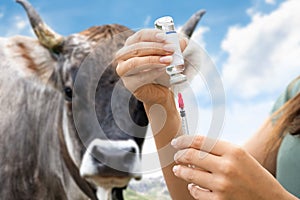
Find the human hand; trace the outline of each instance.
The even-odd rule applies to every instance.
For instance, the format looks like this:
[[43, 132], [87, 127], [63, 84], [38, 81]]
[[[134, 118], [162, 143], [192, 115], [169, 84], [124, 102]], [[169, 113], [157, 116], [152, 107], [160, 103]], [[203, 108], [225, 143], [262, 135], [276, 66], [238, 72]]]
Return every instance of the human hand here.
[[[240, 200], [255, 200], [284, 199], [295, 199], [286, 191], [285, 191], [275, 178], [265, 169], [248, 153], [240, 147], [224, 141], [217, 141], [211, 150], [206, 150], [203, 145], [206, 138], [202, 136], [180, 136], [172, 141], [172, 146], [179, 150], [174, 157], [175, 161], [178, 165], [174, 166], [173, 171], [176, 176], [191, 183], [188, 188], [192, 196], [196, 199]], [[186, 167], [189, 165], [194, 167]]]
[[[116, 59], [118, 63], [117, 70], [118, 75], [120, 76], [126, 88], [132, 92], [138, 99], [145, 103], [149, 103], [154, 102], [159, 103], [169, 92], [168, 88], [169, 84], [169, 75], [166, 74], [165, 69], [172, 61], [172, 56], [175, 46], [166, 42], [166, 36], [164, 32], [154, 29], [144, 29], [135, 33], [135, 34], [128, 38], [123, 48], [118, 51], [116, 55]], [[187, 40], [182, 38], [180, 40], [180, 44], [182, 51], [187, 45]]]

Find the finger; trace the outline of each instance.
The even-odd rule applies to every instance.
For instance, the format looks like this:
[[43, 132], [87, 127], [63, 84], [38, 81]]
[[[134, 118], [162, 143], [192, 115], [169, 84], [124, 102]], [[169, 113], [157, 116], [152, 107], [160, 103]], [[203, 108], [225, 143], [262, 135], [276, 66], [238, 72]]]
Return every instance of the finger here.
[[139, 73], [142, 71], [165, 67], [172, 61], [172, 56], [167, 56], [163, 57], [159, 56], [146, 56], [144, 57], [137, 57], [131, 58], [127, 60], [123, 61], [119, 63], [116, 69], [117, 74], [120, 76], [126, 76], [134, 74]]
[[156, 29], [143, 29], [139, 31], [138, 31], [127, 39], [125, 43], [125, 45], [129, 45], [140, 42], [163, 42], [166, 38], [166, 36], [164, 32], [160, 30]]
[[122, 82], [123, 80], [124, 85], [127, 89], [133, 93], [134, 92], [139, 88], [145, 85], [152, 83], [154, 79], [158, 78], [160, 76], [165, 73], [165, 69], [163, 68], [158, 68], [160, 69], [156, 69], [150, 70], [145, 73], [141, 73], [129, 76], [126, 76], [122, 77]]
[[188, 185], [188, 189], [192, 197], [198, 200], [207, 199], [214, 199], [212, 198], [213, 194], [211, 191], [204, 189], [195, 184], [192, 183]]
[[189, 43], [189, 39], [184, 36], [183, 36], [179, 34], [180, 47], [182, 52], [184, 51], [188, 44]]
[[219, 169], [218, 165], [219, 166], [221, 165], [219, 157], [208, 153], [206, 153], [206, 156], [203, 156], [204, 152], [191, 148], [187, 149], [180, 150], [174, 155], [174, 159], [176, 163], [182, 163], [182, 164], [194, 166], [203, 170], [203, 169], [210, 172], [213, 172]]
[[158, 55], [162, 56], [169, 55], [173, 54], [174, 50], [174, 49], [169, 47], [168, 44], [152, 42], [139, 42], [141, 43], [137, 43], [127, 46], [125, 46], [118, 51], [115, 56], [117, 61], [120, 61], [129, 59], [135, 57], [139, 57], [153, 55]]
[[188, 182], [189, 183], [193, 183], [198, 185], [203, 188], [210, 190], [212, 190], [213, 184], [212, 186], [212, 181], [213, 176], [211, 173], [193, 168], [184, 166], [182, 165], [175, 165], [173, 168], [174, 175]]
[[[191, 148], [197, 149], [202, 151], [205, 152], [211, 153], [215, 155], [223, 155], [227, 150], [231, 149], [231, 145], [228, 143], [224, 141], [220, 141], [216, 139], [203, 136], [190, 136], [184, 135], [172, 140], [172, 144], [174, 148], [180, 149]], [[204, 153], [203, 156], [205, 156]]]

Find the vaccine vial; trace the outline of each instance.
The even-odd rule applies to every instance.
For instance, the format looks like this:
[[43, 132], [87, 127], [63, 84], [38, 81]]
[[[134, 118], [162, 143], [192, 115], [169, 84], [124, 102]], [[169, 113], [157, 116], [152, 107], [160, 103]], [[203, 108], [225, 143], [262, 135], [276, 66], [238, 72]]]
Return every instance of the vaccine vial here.
[[165, 32], [167, 37], [166, 38], [166, 42], [169, 43], [173, 44], [175, 46], [175, 50], [173, 56], [172, 54], [173, 59], [172, 63], [168, 66], [166, 67], [166, 71], [170, 76], [170, 83], [171, 85], [181, 83], [187, 80], [187, 77], [183, 74], [182, 73], [184, 70], [184, 61], [180, 46], [178, 35], [175, 29], [173, 18], [169, 16], [165, 16], [157, 19], [154, 24], [155, 24], [155, 28], [159, 29]]

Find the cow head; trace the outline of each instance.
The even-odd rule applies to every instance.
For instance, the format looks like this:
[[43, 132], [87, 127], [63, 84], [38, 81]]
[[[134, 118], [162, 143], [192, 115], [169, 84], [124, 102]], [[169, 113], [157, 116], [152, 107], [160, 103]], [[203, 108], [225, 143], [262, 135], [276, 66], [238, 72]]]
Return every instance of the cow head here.
[[[108, 25], [93, 27], [82, 32], [65, 37], [56, 33], [44, 23], [38, 14], [26, 0], [16, 0], [25, 8], [34, 31], [42, 45], [50, 51], [56, 66], [48, 81], [63, 94], [65, 98], [63, 114], [63, 134], [68, 153], [72, 161], [78, 169], [82, 178], [88, 181], [98, 192], [98, 198], [105, 199], [109, 197], [100, 197], [105, 189], [109, 195], [112, 188], [122, 188], [126, 186], [131, 178], [140, 179], [141, 150], [148, 122], [142, 103], [136, 99], [124, 88], [115, 71], [116, 65], [114, 58], [115, 52], [123, 46], [125, 41], [134, 32], [123, 26], [119, 25]], [[190, 36], [197, 23], [203, 14], [202, 12], [196, 14], [183, 28]]]

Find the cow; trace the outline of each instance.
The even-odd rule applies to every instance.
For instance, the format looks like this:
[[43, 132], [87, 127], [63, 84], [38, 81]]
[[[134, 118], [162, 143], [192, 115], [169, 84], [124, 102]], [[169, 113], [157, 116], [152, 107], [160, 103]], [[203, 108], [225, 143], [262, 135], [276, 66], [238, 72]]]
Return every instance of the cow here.
[[[24, 0], [16, 0], [24, 7], [34, 31], [38, 39], [21, 36], [16, 36], [9, 38], [0, 38], [0, 135], [0, 193], [1, 199], [10, 200], [35, 200], [39, 199], [60, 200], [70, 199], [75, 200], [82, 200], [89, 199], [94, 200], [123, 199], [123, 191], [132, 178], [140, 179], [141, 151], [143, 144], [148, 122], [142, 103], [136, 99], [124, 88], [115, 71], [116, 67], [114, 60], [115, 52], [123, 46], [127, 38], [135, 32], [124, 26], [115, 24], [96, 26], [75, 34], [65, 37], [57, 33], [47, 26], [28, 1]], [[191, 35], [203, 12], [198, 12], [183, 26], [183, 31]]]

